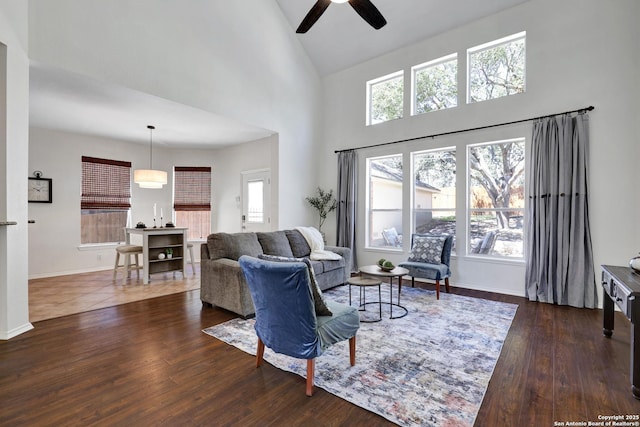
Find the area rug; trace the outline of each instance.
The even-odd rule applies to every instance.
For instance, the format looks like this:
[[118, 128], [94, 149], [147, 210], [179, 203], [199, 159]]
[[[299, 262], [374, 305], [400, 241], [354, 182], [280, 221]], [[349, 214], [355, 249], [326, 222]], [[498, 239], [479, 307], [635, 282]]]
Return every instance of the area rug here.
[[[398, 319], [389, 319], [389, 305], [383, 306], [383, 321], [376, 323], [361, 323], [357, 336], [356, 367], [349, 366], [348, 341], [333, 346], [316, 359], [315, 378], [316, 386], [402, 426], [471, 426], [472, 427], [518, 305], [442, 293], [438, 301], [434, 291], [402, 287], [401, 303], [408, 311], [408, 315]], [[253, 319], [245, 320], [239, 318], [205, 329], [204, 332], [255, 356], [257, 342]], [[306, 361], [277, 354], [266, 348], [264, 359], [276, 367], [306, 377]], [[345, 303], [349, 300], [348, 287], [342, 286], [325, 292], [326, 298]], [[373, 303], [361, 317], [377, 315], [378, 305]], [[389, 301], [388, 285], [384, 284], [383, 301]], [[400, 315], [400, 310], [394, 306], [393, 316]], [[354, 287], [353, 304], [358, 292]]]

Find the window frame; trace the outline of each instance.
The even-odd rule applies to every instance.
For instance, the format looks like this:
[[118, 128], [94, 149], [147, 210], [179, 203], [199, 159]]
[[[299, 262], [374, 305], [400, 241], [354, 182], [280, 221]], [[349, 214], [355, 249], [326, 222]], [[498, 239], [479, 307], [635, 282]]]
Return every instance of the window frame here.
[[[370, 80], [366, 82], [366, 126], [370, 126], [388, 122], [389, 121], [401, 119], [404, 117], [404, 103], [405, 87], [404, 70], [401, 70]], [[402, 111], [400, 116], [382, 121], [373, 123], [372, 115], [373, 105], [373, 99], [372, 92], [374, 87], [383, 83], [385, 83], [399, 78], [402, 78], [402, 98], [400, 108], [401, 106]]]
[[[81, 156], [80, 238], [80, 246], [88, 246], [116, 244], [125, 241], [124, 229], [130, 221], [131, 207], [131, 176], [132, 162], [87, 156]], [[117, 234], [119, 238], [94, 241], [85, 241], [85, 236], [89, 234], [86, 228], [89, 216], [103, 214], [109, 219], [115, 214], [124, 214], [124, 223], [120, 223], [116, 226], [108, 227], [106, 235], [111, 236]], [[100, 230], [91, 230], [94, 236], [101, 236]], [[111, 221], [99, 220], [95, 223], [111, 224]], [[91, 183], [100, 183], [99, 188], [94, 188]], [[88, 165], [105, 165], [100, 168]], [[119, 231], [113, 232], [114, 227]]]
[[[410, 151], [411, 167], [411, 175], [412, 179], [411, 186], [411, 199], [410, 203], [411, 219], [411, 227], [412, 233], [417, 233], [416, 228], [417, 224], [416, 215], [418, 212], [453, 212], [456, 219], [456, 223], [452, 234], [454, 237], [454, 246], [452, 249], [452, 256], [456, 253], [455, 248], [457, 225], [459, 215], [457, 208], [457, 199], [460, 188], [457, 180], [458, 158], [458, 151], [456, 146], [448, 146], [444, 147], [414, 151]], [[454, 156], [456, 164], [456, 172], [454, 173], [455, 185], [455, 195], [453, 199], [454, 203], [453, 208], [416, 208], [416, 188], [417, 178], [415, 178], [416, 172], [416, 158], [419, 156], [437, 152], [455, 152]], [[433, 187], [433, 184], [425, 183], [427, 184]]]
[[[479, 45], [467, 49], [466, 96], [466, 104], [472, 104], [493, 100], [522, 93], [526, 93], [527, 89], [527, 82], [526, 39], [526, 31], [523, 31], [495, 40]], [[522, 92], [504, 95], [499, 96], [477, 101], [471, 99], [472, 94], [471, 81], [471, 56], [475, 54], [495, 48], [499, 46], [508, 44], [519, 40], [524, 40], [524, 64], [523, 87]]]
[[[179, 227], [185, 226], [189, 229], [187, 233], [187, 240], [192, 241], [204, 241], [211, 230], [211, 190], [212, 186], [211, 177], [212, 168], [208, 166], [174, 166], [173, 193], [173, 210], [174, 220]], [[181, 180], [186, 178], [187, 173], [204, 174], [208, 175], [208, 180], [194, 179], [193, 183], [204, 186], [196, 201], [191, 201], [186, 197], [181, 194], [176, 194], [183, 191], [180, 189], [190, 187]], [[178, 224], [178, 212], [197, 212], [208, 219], [208, 225], [201, 223], [197, 230], [205, 230], [205, 233], [198, 236], [192, 233], [197, 229], [184, 224]], [[185, 173], [185, 177], [180, 176]]]
[[[472, 216], [473, 212], [496, 212], [522, 211], [521, 220], [522, 224], [526, 223], [526, 196], [524, 193], [526, 190], [526, 178], [527, 156], [526, 138], [523, 136], [512, 138], [476, 143], [470, 143], [466, 144], [466, 192], [465, 196], [466, 200], [465, 224], [466, 234], [465, 238], [466, 242], [466, 256], [497, 260], [514, 261], [523, 261], [525, 258], [525, 250], [526, 238], [524, 225], [522, 228], [522, 254], [519, 256], [511, 256], [496, 254], [484, 254], [475, 252], [472, 246], [471, 227]], [[471, 208], [473, 188], [471, 182], [470, 152], [472, 148], [481, 146], [505, 144], [507, 143], [522, 143], [524, 156], [523, 160], [524, 164], [523, 177], [523, 196], [524, 204], [523, 208], [509, 207], [498, 208], [494, 207], [488, 208]]]
[[373, 246], [371, 237], [373, 233], [371, 229], [371, 218], [373, 213], [378, 212], [398, 212], [401, 219], [402, 228], [399, 235], [402, 235], [404, 228], [404, 168], [404, 164], [402, 178], [399, 182], [400, 190], [400, 209], [390, 209], [384, 208], [372, 209], [371, 204], [371, 162], [373, 161], [391, 158], [398, 158], [402, 161], [405, 161], [402, 153], [368, 157], [365, 159], [366, 169], [366, 192], [365, 213], [366, 217], [365, 224], [365, 248], [374, 250], [394, 252], [403, 252], [403, 243], [401, 240], [399, 245], [395, 246], [381, 245], [383, 246]]
[[[411, 116], [415, 116], [457, 107], [458, 103], [459, 88], [458, 87], [458, 73], [459, 69], [458, 64], [458, 55], [456, 51], [454, 53], [429, 61], [411, 67]], [[454, 78], [456, 85], [456, 104], [453, 106], [440, 109], [421, 112], [417, 112], [417, 74], [422, 71], [453, 61], [456, 63], [456, 72]]]

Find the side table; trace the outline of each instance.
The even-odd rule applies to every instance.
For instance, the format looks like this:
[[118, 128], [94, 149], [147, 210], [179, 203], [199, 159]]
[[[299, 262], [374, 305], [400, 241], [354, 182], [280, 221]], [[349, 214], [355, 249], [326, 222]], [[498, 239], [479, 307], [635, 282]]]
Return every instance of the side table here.
[[[359, 287], [359, 311], [366, 311], [366, 306], [369, 304], [378, 304], [379, 308], [379, 315], [377, 319], [360, 319], [361, 322], [369, 323], [378, 322], [382, 320], [381, 280], [356, 276], [348, 279], [347, 282], [349, 286], [349, 305], [351, 305], [351, 285]], [[372, 287], [377, 285], [378, 289], [378, 301], [366, 302], [366, 287]]]
[[[359, 268], [360, 274], [377, 278], [388, 278], [390, 287], [390, 298], [389, 302], [390, 312], [390, 318], [395, 319], [404, 317], [408, 314], [408, 310], [400, 304], [400, 297], [402, 286], [402, 276], [406, 275], [410, 272], [408, 269], [401, 267], [396, 267], [390, 271], [383, 271], [376, 265], [364, 266]], [[398, 290], [397, 299], [397, 303], [393, 303], [393, 279], [397, 277]], [[402, 314], [395, 316], [393, 314], [393, 308], [395, 307], [402, 310]]]

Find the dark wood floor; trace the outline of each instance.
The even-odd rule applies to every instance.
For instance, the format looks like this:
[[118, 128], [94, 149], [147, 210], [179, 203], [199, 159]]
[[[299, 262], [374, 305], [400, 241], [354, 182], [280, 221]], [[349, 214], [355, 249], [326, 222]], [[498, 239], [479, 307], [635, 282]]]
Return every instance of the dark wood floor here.
[[[197, 290], [35, 323], [35, 329], [8, 341], [0, 342], [0, 426], [43, 426], [98, 425], [155, 426], [161, 425], [246, 426], [357, 426], [392, 425], [384, 419], [317, 388], [313, 397], [304, 396], [304, 379], [265, 364], [259, 369], [255, 368], [253, 357], [202, 333], [201, 329], [233, 318], [232, 314], [216, 308], [202, 308]], [[475, 426], [553, 426], [554, 422], [597, 421], [600, 415], [630, 415], [640, 413], [640, 402], [631, 397], [629, 379], [629, 323], [620, 313], [616, 313], [616, 329], [611, 340], [602, 336], [601, 310], [584, 310], [533, 303], [520, 298], [453, 288], [455, 293], [515, 303], [520, 305], [476, 420]]]

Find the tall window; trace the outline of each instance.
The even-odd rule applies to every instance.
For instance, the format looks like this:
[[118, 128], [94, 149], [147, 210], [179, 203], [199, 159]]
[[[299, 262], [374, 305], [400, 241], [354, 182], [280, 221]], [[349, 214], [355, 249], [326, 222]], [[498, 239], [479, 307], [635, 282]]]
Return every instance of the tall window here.
[[447, 234], [455, 236], [456, 230], [456, 152], [454, 148], [447, 148], [442, 150], [413, 153], [413, 170], [415, 177], [413, 184], [413, 210], [412, 210], [414, 230], [417, 233]]
[[367, 203], [368, 218], [367, 225], [367, 247], [379, 248], [402, 249], [403, 228], [402, 223], [402, 201], [403, 185], [402, 154], [384, 157], [367, 159], [367, 169], [368, 181], [367, 192], [368, 196]]
[[436, 60], [412, 67], [413, 92], [412, 115], [421, 114], [427, 112], [449, 108], [457, 106], [457, 54], [453, 54]]
[[525, 152], [524, 138], [473, 145], [468, 146], [468, 168], [469, 196], [468, 251], [473, 254], [523, 258], [524, 188]]
[[124, 240], [124, 228], [127, 224], [131, 203], [131, 193], [130, 189], [131, 175], [131, 162], [104, 159], [82, 156], [82, 183], [81, 206], [81, 244], [120, 242]]
[[525, 92], [525, 49], [526, 33], [522, 32], [496, 41], [472, 48], [468, 50], [468, 103], [482, 101]]
[[372, 125], [395, 119], [403, 118], [403, 107], [404, 79], [403, 70], [395, 73], [385, 76], [367, 82], [367, 125]]
[[174, 167], [174, 205], [176, 226], [188, 228], [187, 240], [204, 240], [210, 234], [211, 230], [210, 224], [211, 222], [211, 167]]

